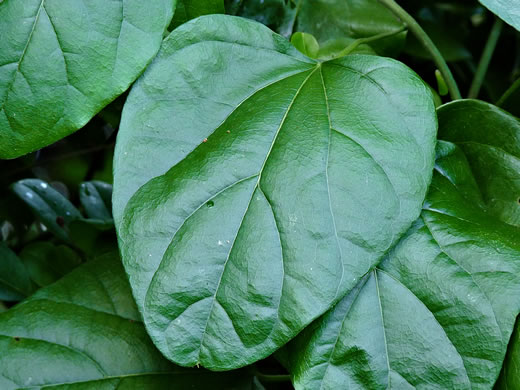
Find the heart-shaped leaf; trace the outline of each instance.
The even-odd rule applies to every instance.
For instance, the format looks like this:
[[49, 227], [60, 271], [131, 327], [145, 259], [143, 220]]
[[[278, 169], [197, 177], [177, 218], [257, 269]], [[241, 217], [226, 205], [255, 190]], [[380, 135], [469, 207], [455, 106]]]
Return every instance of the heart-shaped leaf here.
[[124, 111], [115, 156], [114, 209], [123, 259], [135, 296], [150, 335], [164, 355], [183, 366], [201, 364], [212, 369], [228, 369], [244, 365], [269, 355], [345, 295], [400, 237], [419, 214], [432, 172], [436, 126], [434, 107], [429, 89], [411, 70], [395, 60], [357, 54], [328, 62], [318, 62], [302, 56], [289, 42], [258, 23], [235, 17], [215, 15], [197, 19], [178, 28], [167, 38], [157, 58], [130, 93]]
[[0, 158], [14, 158], [47, 145], [60, 139], [85, 125], [90, 118], [127, 88], [143, 70], [159, 49], [163, 34], [171, 19], [176, 0], [155, 0], [148, 2], [143, 12], [143, 2], [136, 0], [120, 0], [116, 1], [92, 0], [86, 2], [79, 0], [10, 0], [0, 2], [0, 30], [2, 34], [0, 41]]
[[388, 388], [490, 389], [497, 378], [516, 316], [520, 310], [520, 229], [501, 222], [484, 212], [473, 202], [473, 198], [463, 197], [453, 182], [453, 178], [471, 174], [462, 154], [453, 152], [455, 144], [440, 143], [439, 152], [443, 167], [434, 177], [425, 208], [420, 218], [379, 266], [363, 279], [356, 288], [331, 311], [315, 322], [297, 337], [281, 355], [285, 360], [292, 373], [296, 389], [318, 388], [333, 389], [344, 387], [375, 390]]
[[1, 390], [30, 389], [68, 389], [73, 390], [124, 389], [171, 390], [182, 389], [252, 389], [252, 378], [241, 372], [226, 374], [215, 374], [202, 370], [187, 370], [174, 366], [161, 356], [149, 339], [135, 307], [127, 281], [117, 255], [111, 254], [90, 262], [58, 282], [41, 290], [24, 302], [0, 315], [0, 386]]
[[455, 143], [464, 153], [468, 161], [481, 193], [485, 208], [505, 222], [515, 225], [520, 227], [520, 120], [491, 104], [476, 100], [459, 100], [445, 105], [438, 109], [440, 135], [442, 139]]

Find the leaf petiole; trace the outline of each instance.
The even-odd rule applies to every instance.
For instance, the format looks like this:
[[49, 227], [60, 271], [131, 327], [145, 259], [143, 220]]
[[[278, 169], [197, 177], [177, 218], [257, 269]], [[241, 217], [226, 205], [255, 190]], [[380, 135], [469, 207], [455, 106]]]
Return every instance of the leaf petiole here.
[[501, 19], [497, 17], [494, 23], [485, 46], [476, 71], [471, 85], [468, 94], [468, 99], [477, 98], [481, 87], [488, 69], [491, 59], [495, 49], [502, 30], [503, 23]]
[[398, 29], [393, 31], [385, 32], [369, 37], [361, 38], [355, 40], [338, 54], [336, 58], [342, 57], [348, 55], [360, 45], [368, 43], [389, 37], [396, 35], [408, 29], [404, 24], [402, 27]]

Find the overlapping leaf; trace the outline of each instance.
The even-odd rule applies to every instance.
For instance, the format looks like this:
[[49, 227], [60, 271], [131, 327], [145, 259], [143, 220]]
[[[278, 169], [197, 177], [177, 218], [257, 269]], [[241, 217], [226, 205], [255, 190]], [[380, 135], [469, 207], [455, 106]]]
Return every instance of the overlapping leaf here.
[[[367, 275], [354, 290], [331, 311], [314, 323], [293, 341], [281, 356], [291, 370], [296, 388], [336, 389], [342, 386], [354, 389], [418, 388], [461, 389], [491, 389], [498, 375], [515, 320], [520, 308], [520, 230], [499, 220], [487, 212], [469, 165], [462, 151], [454, 144], [441, 141], [438, 147], [437, 170], [421, 217], [379, 266]], [[471, 109], [465, 113], [471, 124]], [[493, 175], [490, 169], [482, 174]]]
[[433, 103], [428, 87], [410, 70], [394, 60], [357, 54], [329, 62], [317, 62], [301, 55], [287, 41], [258, 23], [228, 16], [201, 17], [178, 28], [167, 38], [157, 58], [132, 90], [125, 107], [115, 157], [114, 211], [123, 259], [139, 307], [153, 341], [167, 357], [185, 366], [200, 364], [213, 369], [229, 369], [247, 364], [272, 353], [349, 291], [369, 269], [375, 265], [418, 215], [431, 175], [436, 128]]
[[476, 100], [461, 100], [444, 105], [438, 110], [440, 130], [440, 138], [455, 143], [464, 153], [470, 165], [472, 173], [476, 180], [479, 190], [472, 192], [481, 193], [483, 203], [488, 211], [507, 223], [520, 226], [520, 120], [491, 104]]
[[0, 315], [0, 386], [3, 390], [26, 389], [68, 389], [72, 390], [137, 389], [157, 390], [170, 389], [252, 389], [252, 379], [242, 372], [216, 375], [202, 370], [186, 370], [171, 365], [154, 347], [147, 335], [134, 304], [129, 287], [117, 255], [108, 255], [89, 263], [58, 282], [41, 290], [26, 301]]
[[144, 13], [142, 1], [132, 0], [105, 1], [99, 0], [85, 2], [80, 0], [10, 0], [0, 2], [0, 29], [2, 36], [0, 43], [0, 158], [14, 158], [47, 145], [67, 135], [81, 127], [104, 106], [127, 89], [156, 53], [160, 45], [164, 31], [172, 17], [175, 0], [154, 0], [147, 3]]

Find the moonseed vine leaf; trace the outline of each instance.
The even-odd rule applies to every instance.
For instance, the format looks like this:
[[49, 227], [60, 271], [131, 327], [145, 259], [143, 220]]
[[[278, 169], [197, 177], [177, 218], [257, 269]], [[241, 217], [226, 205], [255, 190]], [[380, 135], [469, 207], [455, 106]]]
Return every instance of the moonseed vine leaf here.
[[520, 227], [520, 120], [507, 112], [489, 103], [477, 100], [459, 100], [444, 105], [438, 109], [440, 137], [444, 140], [453, 142], [465, 155], [477, 184], [485, 207], [489, 212], [505, 222]]
[[114, 212], [123, 260], [135, 297], [151, 338], [166, 357], [183, 366], [201, 365], [216, 370], [236, 368], [270, 355], [345, 295], [379, 261], [419, 215], [433, 169], [436, 122], [433, 101], [428, 88], [409, 68], [394, 60], [363, 55], [353, 55], [329, 62], [319, 62], [303, 56], [289, 42], [259, 23], [230, 16], [216, 15], [200, 17], [176, 29], [165, 41], [157, 57], [130, 92], [124, 111], [115, 155]]
[[[516, 317], [520, 309], [520, 229], [504, 223], [483, 211], [479, 204], [459, 190], [470, 188], [471, 172], [463, 154], [457, 152], [455, 145], [440, 141], [438, 167], [422, 215], [384, 260], [329, 312], [305, 329], [281, 354], [291, 372], [296, 389], [318, 388], [323, 389], [349, 388], [373, 390], [390, 388], [407, 389], [491, 389], [499, 373]], [[465, 181], [467, 186], [458, 187], [452, 183]]]
[[146, 333], [133, 299], [124, 272], [117, 254], [112, 253], [91, 261], [54, 284], [40, 290], [33, 296], [0, 315], [0, 389], [5, 390], [38, 389], [96, 390], [121, 389], [172, 390], [184, 389], [205, 390], [209, 388], [223, 390], [243, 390], [252, 389], [253, 378], [245, 372], [221, 373], [217, 374], [202, 370], [189, 370], [175, 366], [166, 360], [154, 347]]
[[172, 17], [176, 0], [152, 0], [146, 3], [146, 10], [143, 10], [143, 2], [136, 0], [119, 0], [115, 1], [95, 0], [11, 0], [0, 2], [0, 30], [2, 34], [0, 41], [0, 158], [14, 158], [48, 145], [66, 136], [85, 125], [98, 111], [123, 92], [139, 75], [157, 52], [161, 43], [164, 31]]

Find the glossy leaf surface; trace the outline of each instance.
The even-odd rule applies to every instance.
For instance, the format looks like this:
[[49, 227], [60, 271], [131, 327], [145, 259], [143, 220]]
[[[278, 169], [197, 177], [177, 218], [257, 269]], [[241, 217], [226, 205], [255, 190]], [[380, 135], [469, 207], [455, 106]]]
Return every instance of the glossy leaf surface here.
[[272, 353], [349, 291], [370, 268], [375, 265], [419, 214], [432, 171], [436, 125], [433, 102], [428, 88], [413, 72], [397, 61], [358, 54], [323, 63], [304, 57], [287, 41], [258, 23], [234, 17], [213, 15], [199, 18], [178, 28], [166, 40], [157, 58], [132, 90], [125, 106], [115, 157], [114, 211], [123, 259], [137, 302], [152, 339], [166, 356], [181, 365], [192, 366], [199, 363], [213, 369], [229, 369], [247, 364]]
[[495, 14], [512, 26], [520, 31], [520, 3], [515, 0], [479, 0], [481, 4], [482, 4]]
[[116, 255], [107, 255], [87, 264], [53, 285], [40, 290], [26, 301], [0, 315], [0, 386], [3, 390], [26, 389], [94, 390], [115, 389], [201, 389], [251, 389], [251, 379], [240, 373], [217, 375], [201, 370], [190, 371], [173, 366], [154, 348], [145, 331], [136, 308], [123, 270]]
[[99, 181], [93, 181], [89, 182], [85, 182], [80, 185], [80, 201], [85, 211], [86, 217], [103, 221], [109, 221], [112, 219], [111, 208], [112, 186], [109, 184]]
[[455, 143], [465, 154], [477, 183], [486, 209], [504, 221], [520, 227], [520, 120], [491, 104], [476, 100], [463, 100], [444, 105], [438, 110], [440, 131], [440, 138]]
[[444, 162], [443, 176], [436, 172], [424, 210], [420, 218], [383, 262], [331, 311], [314, 323], [293, 341], [287, 354], [291, 359], [289, 363], [297, 389], [319, 388], [324, 389], [348, 388], [357, 389], [490, 389], [497, 378], [516, 316], [520, 309], [520, 230], [484, 213], [470, 198], [464, 197], [452, 183], [453, 176], [470, 175], [469, 168], [464, 172], [460, 169], [465, 163], [457, 153], [445, 153], [441, 158]]
[[0, 158], [14, 158], [53, 143], [83, 126], [97, 112], [126, 89], [143, 70], [158, 50], [165, 30], [173, 14], [175, 0], [154, 0], [147, 3], [145, 13], [141, 1], [133, 0], [106, 1], [102, 0], [89, 1], [71, 0], [64, 2], [57, 0], [11, 0], [0, 2], [0, 29], [2, 36], [0, 43]]

